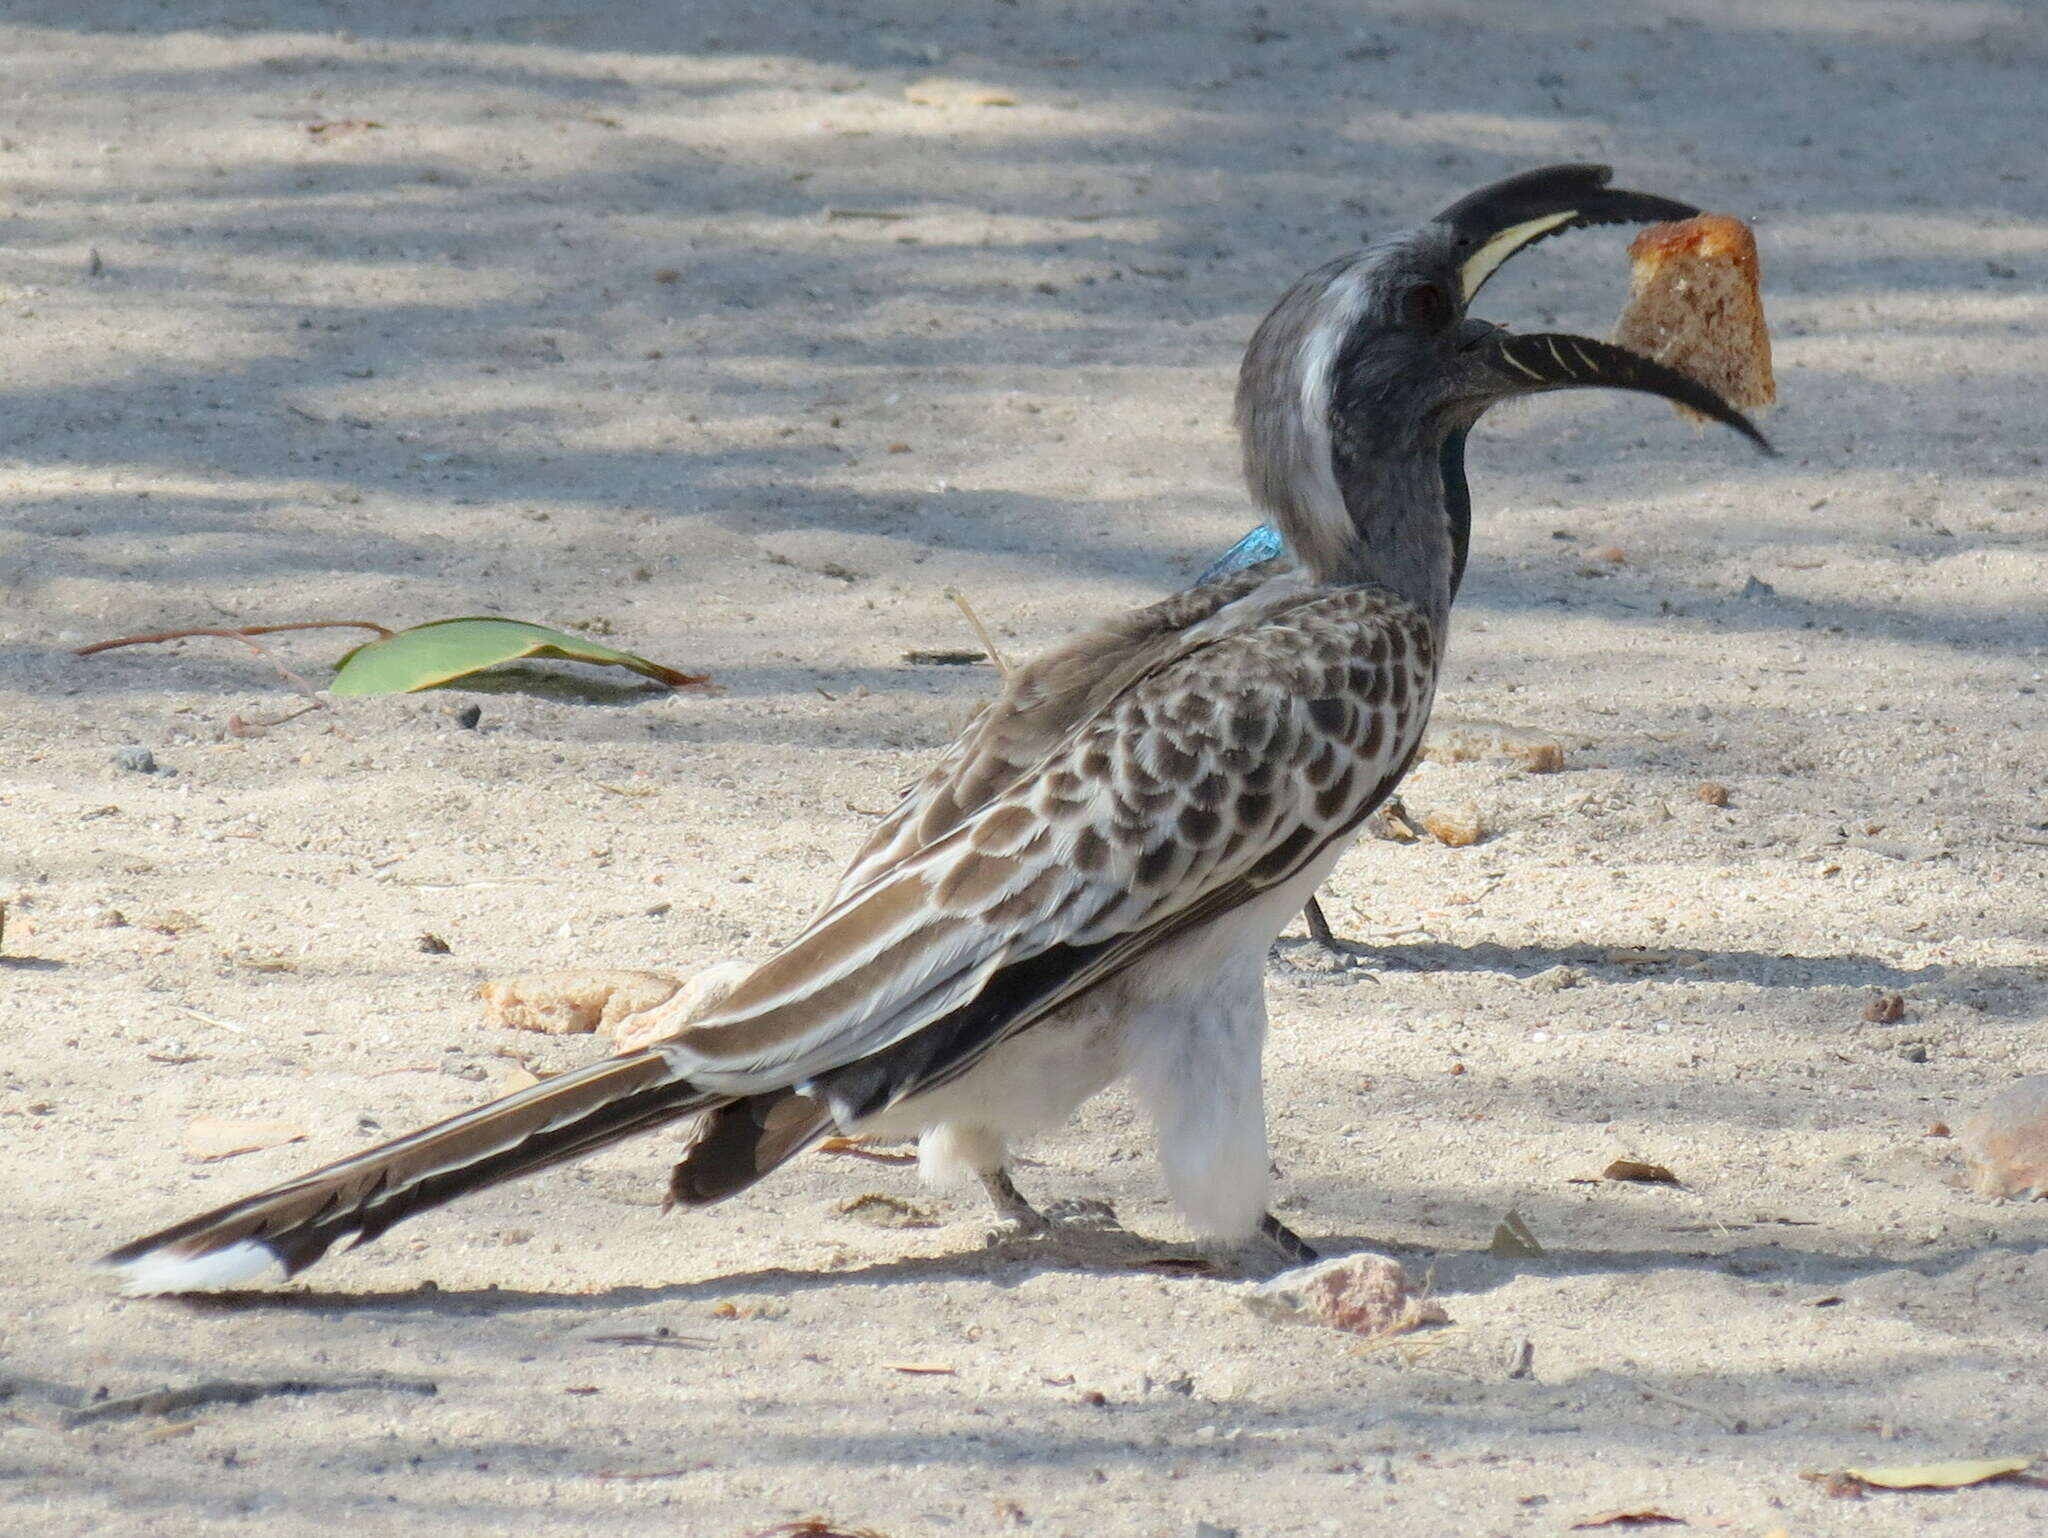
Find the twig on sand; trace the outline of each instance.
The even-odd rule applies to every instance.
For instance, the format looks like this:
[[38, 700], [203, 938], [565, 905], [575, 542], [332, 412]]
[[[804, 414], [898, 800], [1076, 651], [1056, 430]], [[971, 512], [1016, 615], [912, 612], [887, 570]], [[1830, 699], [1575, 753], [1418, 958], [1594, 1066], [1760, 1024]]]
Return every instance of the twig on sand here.
[[846, 1137], [833, 1137], [822, 1140], [813, 1151], [823, 1154], [845, 1156], [883, 1164], [904, 1164], [917, 1163], [917, 1153], [902, 1150], [873, 1148], [866, 1146], [862, 1139]]
[[172, 1007], [206, 1024], [227, 1030], [236, 1034], [246, 1034], [248, 1027], [208, 1014], [184, 1003], [175, 1003]]
[[1011, 665], [999, 649], [991, 633], [963, 593], [954, 588], [946, 588], [945, 595], [960, 609], [1000, 676], [1007, 677]]
[[653, 1333], [627, 1333], [599, 1335], [588, 1337], [593, 1343], [687, 1349], [704, 1349], [715, 1344], [709, 1337], [675, 1335], [664, 1331]]
[[328, 620], [228, 628], [199, 627], [121, 637], [89, 644], [75, 649], [73, 654], [81, 657], [124, 646], [159, 643], [188, 637], [209, 636], [246, 640], [253, 636], [300, 630], [328, 628], [356, 628], [374, 631], [382, 638], [388, 638], [396, 632], [376, 622]]
[[903, 654], [903, 660], [915, 665], [935, 665], [942, 666], [975, 665], [987, 659], [981, 650], [949, 649], [910, 649]]
[[716, 1466], [709, 1460], [702, 1460], [694, 1463], [667, 1469], [643, 1471], [600, 1470], [594, 1475], [599, 1482], [626, 1481], [650, 1481], [684, 1477]]
[[1733, 1417], [1702, 1403], [1657, 1389], [1638, 1382], [1633, 1385], [1643, 1396], [1704, 1417], [1732, 1434], [1741, 1434], [1748, 1430], [1747, 1422], [1739, 1417]]
[[239, 737], [260, 735], [271, 728], [283, 725], [320, 709], [328, 708], [326, 702], [316, 697], [299, 709], [274, 718], [260, 717], [252, 719], [242, 717], [238, 714], [231, 715], [227, 723], [226, 730], [228, 735]]
[[84, 657], [119, 647], [143, 644], [152, 644], [193, 637], [214, 637], [238, 640], [275, 669], [285, 681], [323, 709], [332, 708], [311, 684], [293, 672], [268, 651], [253, 640], [254, 636], [309, 629], [340, 628], [366, 629], [376, 632], [380, 639], [387, 639], [397, 632], [375, 622], [327, 620], [230, 628], [222, 627], [198, 627], [120, 637], [75, 648], [74, 655]]
[[66, 1428], [143, 1416], [168, 1416], [203, 1406], [220, 1404], [243, 1405], [264, 1397], [350, 1392], [392, 1392], [431, 1396], [438, 1394], [438, 1384], [431, 1379], [372, 1376], [364, 1378], [328, 1380], [285, 1379], [261, 1381], [208, 1380], [182, 1388], [166, 1388], [109, 1400], [67, 1413], [62, 1422]]

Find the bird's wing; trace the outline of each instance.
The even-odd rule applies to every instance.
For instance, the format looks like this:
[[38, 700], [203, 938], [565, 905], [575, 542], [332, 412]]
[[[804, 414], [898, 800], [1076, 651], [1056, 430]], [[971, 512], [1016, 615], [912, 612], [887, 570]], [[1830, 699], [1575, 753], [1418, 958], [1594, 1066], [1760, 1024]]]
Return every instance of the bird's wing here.
[[877, 875], [942, 836], [1016, 782], [1135, 679], [1180, 651], [1188, 631], [1272, 578], [1280, 568], [1269, 561], [1120, 616], [1011, 670], [998, 696], [977, 713], [932, 768], [876, 827], [847, 869], [826, 906], [828, 912]]
[[1194, 628], [1069, 730], [1037, 764], [940, 833], [875, 872], [736, 988], [715, 1013], [678, 1026], [656, 1045], [691, 1083], [732, 1096], [809, 1083], [845, 1119], [871, 1112], [965, 1066], [996, 1041], [1044, 1015], [1161, 941], [1287, 880], [1376, 805], [1405, 771], [1426, 725], [1437, 659], [1429, 625], [1413, 607], [1377, 588], [1313, 591], [1277, 584]]

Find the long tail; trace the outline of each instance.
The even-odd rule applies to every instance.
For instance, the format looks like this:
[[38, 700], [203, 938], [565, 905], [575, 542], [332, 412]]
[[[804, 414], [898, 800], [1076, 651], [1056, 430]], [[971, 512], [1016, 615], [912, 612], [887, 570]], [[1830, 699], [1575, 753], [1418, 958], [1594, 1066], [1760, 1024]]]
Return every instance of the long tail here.
[[570, 1072], [130, 1243], [108, 1254], [101, 1263], [121, 1270], [131, 1293], [207, 1290], [254, 1279], [275, 1263], [287, 1277], [316, 1262], [339, 1238], [368, 1243], [402, 1220], [464, 1195], [586, 1154], [657, 1125], [726, 1104], [732, 1097], [701, 1089], [678, 1077], [660, 1052], [643, 1049]]

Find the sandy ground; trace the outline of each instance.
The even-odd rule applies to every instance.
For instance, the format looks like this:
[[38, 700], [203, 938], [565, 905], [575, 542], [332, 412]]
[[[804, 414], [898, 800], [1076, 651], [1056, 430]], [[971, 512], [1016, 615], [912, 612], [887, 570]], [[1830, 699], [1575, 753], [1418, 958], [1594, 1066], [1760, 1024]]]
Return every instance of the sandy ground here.
[[[2048, 1528], [2048, 1493], [2020, 1487], [1831, 1501], [1801, 1471], [2048, 1449], [2048, 1212], [1958, 1190], [1953, 1143], [1924, 1135], [2048, 1062], [2048, 810], [2042, 478], [2048, 35], [2039, 6], [1916, 0], [1387, 5], [559, 5], [14, 0], [1, 14], [0, 897], [6, 900], [0, 1111], [0, 1527], [27, 1534], [744, 1534], [815, 1511], [895, 1537], [1551, 1533], [1606, 1508], [1647, 1507], [1733, 1534], [2018, 1533]], [[1326, 1250], [1381, 1247], [1432, 1278], [1455, 1325], [1391, 1348], [1254, 1318], [1233, 1281], [1136, 1266], [1177, 1241], [1143, 1129], [1115, 1094], [1030, 1151], [1030, 1192], [1111, 1199], [1134, 1235], [1055, 1253], [983, 1252], [979, 1199], [920, 1192], [904, 1169], [815, 1156], [722, 1210], [664, 1220], [656, 1141], [438, 1213], [282, 1292], [212, 1307], [120, 1300], [86, 1262], [119, 1239], [482, 1099], [513, 1063], [561, 1067], [598, 1048], [488, 1025], [474, 991], [502, 973], [598, 963], [683, 971], [787, 937], [881, 810], [992, 686], [988, 668], [912, 666], [907, 650], [972, 644], [943, 590], [966, 590], [1015, 653], [1179, 584], [1249, 523], [1226, 417], [1234, 363], [1256, 317], [1301, 270], [1513, 168], [1576, 156], [1758, 223], [1780, 352], [1774, 463], [1636, 399], [1560, 397], [1489, 423], [1473, 446], [1479, 525], [1441, 710], [1556, 735], [1567, 771], [1531, 777], [1498, 760], [1423, 766], [1409, 807], [1477, 806], [1495, 831], [1472, 849], [1363, 844], [1325, 899], [1366, 964], [1332, 971], [1295, 940], [1275, 951], [1269, 1084], [1284, 1214]], [[399, 624], [482, 610], [585, 626], [724, 684], [719, 698], [660, 694], [619, 673], [360, 702], [235, 738], [301, 703], [264, 661], [218, 640], [74, 659], [77, 642], [171, 626], [357, 616]], [[1487, 291], [1491, 318], [1604, 331], [1625, 286], [1619, 238], [1554, 241]], [[309, 1379], [341, 1391], [63, 1427], [66, 1403], [212, 1379]], [[303, 1143], [207, 1163], [180, 1146], [198, 1116], [297, 1121]], [[838, 1208], [868, 1190], [928, 1205], [934, 1227], [874, 1228]], [[1679, 1189], [1576, 1183], [1621, 1154], [1669, 1164]], [[274, 649], [316, 680], [345, 643], [317, 634]], [[1488, 1255], [1511, 1208], [1548, 1253]], [[1902, 1021], [1863, 1020], [1875, 991], [1903, 994]]]

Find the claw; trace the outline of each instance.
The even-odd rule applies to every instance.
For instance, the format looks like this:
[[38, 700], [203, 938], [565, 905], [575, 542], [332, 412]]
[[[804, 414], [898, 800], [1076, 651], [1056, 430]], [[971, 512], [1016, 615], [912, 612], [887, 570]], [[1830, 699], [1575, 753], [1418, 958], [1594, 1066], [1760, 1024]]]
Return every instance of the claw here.
[[1034, 1211], [1028, 1217], [1021, 1215], [1006, 1215], [999, 1218], [983, 1233], [984, 1248], [996, 1249], [1021, 1241], [1042, 1238], [1051, 1230], [1043, 1218]]

